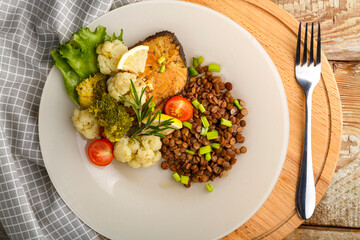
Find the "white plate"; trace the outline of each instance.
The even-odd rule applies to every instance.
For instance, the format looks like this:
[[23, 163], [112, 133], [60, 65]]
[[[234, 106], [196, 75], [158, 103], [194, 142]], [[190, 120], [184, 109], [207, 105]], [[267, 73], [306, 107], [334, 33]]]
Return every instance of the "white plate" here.
[[88, 225], [100, 233], [112, 239], [173, 239], [216, 239], [228, 234], [246, 222], [263, 204], [271, 192], [281, 171], [286, 154], [289, 132], [289, 124], [287, 102], [281, 79], [272, 61], [256, 39], [235, 22], [213, 10], [195, 4], [173, 1], [150, 1], [128, 5], [108, 13], [88, 25], [92, 29], [99, 25], [107, 27], [108, 33], [119, 32], [123, 27], [125, 43], [130, 46], [150, 35], [163, 30], [168, 30], [175, 33], [182, 44], [189, 63], [192, 56], [204, 56], [207, 62], [215, 62], [221, 64], [221, 76], [234, 85], [233, 96], [246, 100], [249, 114], [246, 118], [247, 124], [244, 134], [248, 151], [245, 155], [241, 155], [228, 177], [215, 180], [212, 184], [214, 189], [212, 193], [207, 192], [204, 183], [193, 184], [189, 190], [172, 179], [171, 171], [160, 170], [160, 163], [148, 169], [132, 169], [125, 164], [115, 161], [106, 167], [98, 167], [90, 163], [86, 155], [86, 141], [77, 133], [70, 119], [75, 107], [66, 94], [61, 75], [57, 68], [52, 69], [45, 84], [40, 107], [39, 125], [41, 148], [47, 170], [55, 187], [68, 206]]

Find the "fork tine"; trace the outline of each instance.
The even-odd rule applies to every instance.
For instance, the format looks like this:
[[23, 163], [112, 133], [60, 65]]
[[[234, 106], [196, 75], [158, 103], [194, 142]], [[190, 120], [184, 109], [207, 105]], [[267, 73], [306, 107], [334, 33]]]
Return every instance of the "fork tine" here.
[[321, 62], [321, 36], [320, 25], [320, 21], [318, 24], [318, 30], [317, 45], [317, 54], [316, 65], [320, 64]]
[[309, 66], [313, 64], [314, 60], [313, 51], [313, 42], [314, 32], [313, 34], [314, 30], [313, 32], [314, 28], [314, 24], [312, 23], [311, 35], [310, 46], [310, 53], [309, 62]]
[[301, 21], [299, 25], [298, 35], [297, 42], [296, 55], [296, 59], [295, 63], [296, 67], [298, 65], [300, 65], [300, 54], [301, 38]]
[[304, 45], [303, 54], [302, 65], [306, 64], [307, 66], [307, 35], [308, 27], [308, 23], [306, 23], [305, 34]]

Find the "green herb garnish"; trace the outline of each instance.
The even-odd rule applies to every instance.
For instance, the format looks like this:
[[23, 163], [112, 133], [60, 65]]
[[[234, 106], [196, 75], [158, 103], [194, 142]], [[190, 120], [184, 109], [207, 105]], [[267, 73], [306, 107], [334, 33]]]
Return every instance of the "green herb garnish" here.
[[203, 56], [199, 56], [201, 57], [198, 57], [198, 63], [201, 64], [204, 60]]
[[189, 182], [189, 177], [184, 175], [181, 175], [181, 180], [179, 181], [183, 184], [187, 185]]
[[218, 143], [213, 143], [209, 146], [211, 146], [211, 148], [218, 149], [220, 149], [220, 144]]
[[[153, 115], [154, 109], [154, 103], [152, 102], [153, 96], [142, 106], [141, 100], [144, 96], [146, 90], [145, 86], [141, 91], [140, 97], [137, 92], [134, 84], [132, 80], [130, 80], [131, 82], [130, 90], [131, 96], [134, 99], [135, 103], [131, 102], [123, 97], [119, 96], [122, 100], [130, 104], [135, 112], [137, 119], [137, 124], [136, 129], [130, 137], [136, 140], [141, 144], [143, 143], [139, 140], [139, 136], [148, 136], [152, 135], [157, 136], [163, 138], [166, 136], [160, 132], [169, 129], [175, 129], [170, 125], [173, 123], [173, 119], [169, 119], [161, 122], [161, 111], [159, 110]], [[153, 122], [157, 119], [159, 120], [157, 124]]]
[[204, 146], [199, 149], [199, 151], [200, 155], [207, 154], [205, 153], [210, 153], [212, 150], [211, 146], [207, 145], [209, 146]]
[[186, 127], [191, 130], [192, 128], [192, 124], [186, 121], [184, 123], [183, 121], [183, 126]]
[[158, 60], [158, 63], [161, 64], [165, 61], [165, 56], [161, 56]]
[[214, 64], [210, 63], [208, 66], [208, 71], [213, 72], [220, 72], [220, 65], [218, 64]]
[[208, 161], [212, 160], [211, 159], [211, 153], [209, 152], [205, 154], [205, 159]]
[[195, 155], [195, 152], [187, 149], [186, 148], [185, 153], [188, 153], [192, 155]]
[[243, 108], [240, 104], [238, 100], [237, 101], [235, 98], [234, 103], [239, 110], [242, 110]]
[[218, 131], [214, 129], [213, 130], [207, 133], [207, 139], [209, 140], [213, 140], [218, 138], [219, 136], [218, 135]]
[[174, 179], [178, 182], [180, 182], [181, 178], [180, 176], [176, 171], [173, 175]]
[[193, 67], [196, 68], [197, 67], [199, 63], [197, 58], [193, 57]]
[[211, 192], [213, 191], [213, 188], [211, 184], [209, 183], [205, 185], [208, 191]]
[[232, 122], [223, 118], [221, 118], [221, 125], [223, 125], [228, 127], [232, 127]]
[[194, 69], [196, 68], [193, 67], [189, 67], [188, 70], [191, 76], [196, 76], [200, 74]]

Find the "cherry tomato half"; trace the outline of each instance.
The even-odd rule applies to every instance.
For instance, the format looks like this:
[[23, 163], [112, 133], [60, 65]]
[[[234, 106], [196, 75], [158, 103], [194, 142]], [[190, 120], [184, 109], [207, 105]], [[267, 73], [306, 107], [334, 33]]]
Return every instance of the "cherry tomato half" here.
[[114, 147], [112, 143], [109, 140], [105, 139], [97, 139], [90, 144], [88, 148], [88, 154], [90, 161], [99, 166], [105, 166], [111, 163], [114, 157], [113, 152]]
[[177, 96], [175, 96], [168, 100], [165, 106], [165, 113], [168, 115], [178, 119], [183, 122], [189, 120], [193, 115], [193, 108], [190, 102], [190, 101], [183, 97]]

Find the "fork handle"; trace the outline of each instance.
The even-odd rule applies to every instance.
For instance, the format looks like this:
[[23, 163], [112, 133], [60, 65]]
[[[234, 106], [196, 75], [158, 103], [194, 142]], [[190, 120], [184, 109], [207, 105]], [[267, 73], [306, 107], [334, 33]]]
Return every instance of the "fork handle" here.
[[312, 160], [311, 135], [311, 117], [312, 95], [313, 89], [308, 89], [310, 90], [305, 92], [306, 115], [305, 122], [304, 140], [302, 156], [300, 171], [296, 195], [296, 204], [298, 213], [301, 218], [306, 220], [310, 218], [314, 212], [316, 199], [315, 189]]

